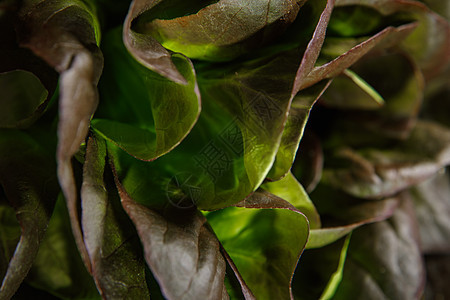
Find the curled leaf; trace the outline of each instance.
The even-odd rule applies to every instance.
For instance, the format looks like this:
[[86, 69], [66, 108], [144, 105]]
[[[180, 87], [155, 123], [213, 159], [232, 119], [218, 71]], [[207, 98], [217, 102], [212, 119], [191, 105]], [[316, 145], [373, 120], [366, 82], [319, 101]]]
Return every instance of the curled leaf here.
[[309, 115], [313, 106], [329, 86], [332, 81], [327, 81], [325, 82], [319, 83], [309, 88], [299, 91], [295, 97], [293, 98], [286, 124], [282, 136], [280, 146], [276, 155], [275, 161], [268, 175], [268, 179], [276, 181], [286, 175], [293, 165], [297, 152], [300, 157], [304, 156], [305, 154], [302, 149], [298, 150], [308, 119]]
[[186, 210], [172, 209], [167, 210], [164, 214], [160, 214], [138, 203], [131, 199], [118, 181], [116, 181], [123, 207], [135, 225], [144, 249], [144, 255], [148, 265], [160, 285], [163, 295], [169, 299], [179, 299], [184, 297], [195, 299], [228, 299], [224, 282], [226, 264], [220, 252], [219, 242], [206, 224], [206, 218], [195, 209]]
[[[42, 107], [45, 107], [45, 101], [48, 97], [48, 92], [44, 87], [38, 78], [30, 72], [19, 70], [4, 73], [0, 73], [0, 88], [3, 92], [0, 104], [2, 108], [0, 115], [0, 127], [5, 128], [19, 128], [26, 127], [35, 121], [40, 116], [39, 112], [43, 110]], [[24, 91], [23, 86], [29, 87]]]
[[286, 175], [292, 165], [300, 141], [302, 137], [303, 133], [309, 113], [313, 105], [321, 95], [328, 87], [331, 82], [322, 83], [308, 89], [300, 91], [304, 80], [313, 69], [316, 62], [319, 56], [321, 48], [325, 38], [326, 30], [334, 5], [334, 0], [328, 0], [319, 18], [312, 37], [306, 48], [296, 74], [291, 93], [292, 103], [289, 109], [289, 114], [283, 131], [281, 143], [273, 165], [268, 175], [269, 180], [277, 180]]
[[125, 45], [136, 60], [146, 67], [179, 84], [187, 84], [186, 80], [179, 72], [171, 59], [171, 54], [155, 39], [151, 36], [147, 34], [138, 33], [131, 28], [133, 21], [141, 14], [155, 6], [160, 1], [150, 0], [132, 0], [129, 11], [126, 17], [123, 29], [123, 40]]
[[0, 128], [27, 128], [37, 120], [45, 111], [56, 88], [57, 78], [56, 72], [28, 49], [20, 47], [17, 42], [17, 35], [15, 31], [14, 24], [18, 7], [17, 3], [10, 1], [10, 3], [3, 2], [0, 8], [0, 39], [2, 42], [2, 46], [0, 50], [0, 82], [2, 93], [1, 101], [0, 124]]
[[296, 95], [302, 88], [306, 79], [314, 68], [314, 66], [319, 56], [325, 38], [327, 26], [329, 21], [335, 4], [335, 0], [327, 0], [326, 5], [320, 16], [312, 37], [308, 44], [303, 56], [302, 60], [297, 72], [293, 87], [292, 95]]
[[98, 98], [96, 86], [103, 68], [103, 58], [97, 46], [99, 25], [94, 13], [84, 2], [75, 0], [71, 1], [40, 2], [30, 1], [24, 1], [19, 15], [21, 22], [19, 33], [21, 44], [29, 48], [60, 73], [60, 89], [57, 160], [58, 164], [58, 177], [67, 202], [73, 226], [73, 230], [79, 249], [88, 269], [90, 269], [89, 259], [82, 239], [77, 210], [77, 195], [71, 162], [72, 157], [85, 139], [89, 128], [90, 120], [97, 106]]
[[[243, 64], [238, 63], [217, 69], [198, 69], [198, 80], [202, 95], [202, 113], [193, 129], [181, 144], [165, 155], [150, 163], [143, 163], [131, 159], [119, 151], [112, 145], [108, 145], [108, 151], [115, 152], [110, 156], [114, 158], [119, 179], [134, 200], [154, 208], [156, 203], [177, 201], [173, 196], [189, 199], [199, 208], [209, 210], [225, 207], [239, 202], [253, 192], [263, 182], [273, 163], [280, 141], [291, 99], [291, 89], [299, 61], [297, 51], [290, 51], [268, 58], [253, 60]], [[151, 189], [153, 197], [146, 197]]]
[[144, 299], [150, 299], [145, 276], [145, 263], [140, 255], [137, 236], [125, 213], [121, 209], [117, 195], [114, 195], [114, 188], [112, 184], [107, 185], [104, 180], [106, 153], [105, 140], [91, 136], [88, 142], [83, 173], [83, 182], [81, 191], [82, 207], [82, 224], [84, 239], [91, 263], [93, 276], [100, 292], [104, 298], [123, 298], [130, 297]]
[[[160, 9], [159, 13], [151, 11], [157, 7], [147, 5], [146, 10], [136, 20], [135, 28], [141, 35], [152, 36], [156, 39], [166, 48], [176, 52], [180, 52], [191, 58], [215, 61], [222, 61], [229, 60], [257, 48], [278, 36], [288, 26], [294, 21], [300, 8], [304, 1], [283, 0], [269, 1], [244, 1], [238, 2], [231, 0], [220, 0], [205, 6], [196, 12], [170, 18], [164, 17], [164, 14], [170, 14], [171, 7]], [[163, 6], [165, 1], [160, 1], [159, 5]], [[155, 3], [157, 1], [146, 1]]]
[[307, 217], [311, 229], [315, 229], [321, 226], [320, 222], [320, 218], [314, 205], [310, 200], [308, 195], [299, 182], [294, 177], [290, 171], [284, 178], [278, 181], [265, 183], [261, 187], [266, 190], [275, 195], [285, 200], [291, 204], [300, 211]]
[[153, 160], [172, 150], [188, 135], [200, 115], [201, 103], [195, 72], [192, 63], [182, 55], [174, 54], [172, 60], [186, 80], [186, 85], [179, 85], [151, 71], [137, 63], [129, 54], [123, 45], [119, 31], [115, 29], [106, 35], [102, 45], [106, 63], [104, 75], [99, 83], [99, 87], [102, 103], [99, 108], [92, 123], [93, 127], [101, 136], [117, 145], [131, 155], [139, 159], [148, 161]]
[[208, 221], [214, 230], [223, 246], [232, 259], [243, 278], [257, 299], [287, 299], [292, 298], [290, 285], [295, 267], [308, 237], [308, 220], [294, 206], [278, 197], [262, 190], [255, 192], [252, 196], [236, 205], [238, 207], [231, 207], [216, 211], [207, 214]]

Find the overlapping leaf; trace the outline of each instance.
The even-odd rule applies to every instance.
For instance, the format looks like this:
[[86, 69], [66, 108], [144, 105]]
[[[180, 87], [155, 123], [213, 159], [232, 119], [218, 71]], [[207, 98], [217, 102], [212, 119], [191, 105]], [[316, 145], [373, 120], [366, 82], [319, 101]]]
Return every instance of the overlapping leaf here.
[[[349, 115], [347, 126], [354, 126], [357, 121], [360, 129], [364, 128], [375, 136], [406, 138], [415, 123], [423, 100], [424, 80], [420, 71], [414, 62], [407, 55], [397, 54], [388, 55], [376, 55], [363, 59], [355, 64], [351, 70], [347, 70], [333, 82], [323, 96], [324, 104], [330, 107], [349, 110], [357, 110], [358, 114]], [[362, 139], [359, 135], [368, 135], [364, 132], [358, 133], [357, 130], [352, 130], [352, 140]], [[351, 146], [351, 141], [347, 141]]]
[[187, 84], [186, 79], [182, 76], [173, 63], [171, 59], [171, 54], [155, 39], [152, 36], [140, 33], [135, 31], [131, 28], [132, 24], [137, 17], [156, 5], [162, 1], [146, 0], [132, 0], [129, 11], [126, 17], [123, 29], [123, 40], [126, 47], [137, 61], [138, 61], [144, 66], [179, 84]]
[[[150, 296], [146, 282], [145, 269], [145, 263], [140, 255], [138, 238], [126, 215], [121, 208], [114, 190], [113, 184], [107, 185], [104, 180], [106, 153], [106, 146], [104, 140], [91, 136], [87, 145], [83, 176], [83, 183], [81, 191], [82, 207], [82, 224], [84, 239], [92, 267], [92, 274], [99, 290], [104, 298], [125, 298], [129, 297], [149, 300]], [[112, 182], [111, 173], [109, 178]]]
[[326, 2], [324, 9], [321, 13], [311, 39], [306, 48], [295, 78], [291, 95], [294, 99], [289, 111], [289, 115], [283, 133], [280, 148], [277, 153], [275, 161], [268, 175], [270, 180], [277, 180], [286, 175], [292, 165], [298, 146], [303, 134], [309, 112], [316, 101], [327, 88], [330, 82], [319, 84], [307, 90], [300, 91], [304, 81], [312, 70], [319, 56], [321, 48], [325, 38], [326, 30], [334, 5], [334, 0], [330, 0]]
[[353, 195], [365, 198], [377, 198], [391, 195], [408, 187], [416, 184], [432, 176], [442, 168], [450, 163], [450, 130], [434, 123], [419, 121], [407, 140], [403, 142], [395, 142], [388, 148], [368, 148], [356, 150], [346, 149], [336, 149], [337, 157], [343, 167], [325, 168], [322, 180]]
[[145, 258], [160, 286], [163, 295], [169, 299], [179, 299], [185, 297], [189, 299], [229, 299], [224, 283], [226, 264], [220, 252], [219, 242], [206, 223], [206, 218], [195, 209], [178, 209], [174, 207], [168, 209], [162, 214], [137, 203], [129, 196], [118, 181], [116, 182], [124, 209], [130, 217], [136, 227], [138, 234], [143, 245]]
[[447, 253], [450, 248], [449, 238], [450, 232], [450, 221], [448, 217], [450, 210], [450, 203], [448, 195], [450, 194], [450, 186], [448, 170], [443, 169], [442, 171], [426, 181], [412, 188], [409, 193], [413, 201], [418, 221], [421, 244], [422, 251], [426, 253]]
[[449, 49], [450, 37], [450, 26], [446, 20], [432, 11], [422, 3], [417, 1], [387, 0], [336, 0], [336, 6], [359, 5], [363, 5], [371, 7], [377, 10], [384, 15], [390, 15], [396, 13], [403, 13], [419, 21], [419, 26], [410, 36], [405, 39], [402, 45], [418, 62], [427, 79], [441, 74], [448, 66], [450, 59]]
[[3, 279], [0, 291], [0, 298], [7, 299], [13, 296], [30, 269], [46, 230], [58, 192], [58, 188], [54, 171], [55, 167], [53, 160], [34, 139], [27, 134], [17, 130], [1, 129], [0, 134], [0, 184], [9, 203], [14, 209], [21, 228], [21, 236]]
[[422, 296], [424, 285], [424, 267], [418, 244], [417, 228], [415, 223], [413, 209], [410, 202], [403, 200], [401, 205], [391, 219], [366, 226], [353, 233], [344, 268], [342, 281], [333, 299], [365, 299], [369, 298], [407, 299], [417, 299]]
[[97, 106], [98, 100], [96, 85], [99, 79], [103, 66], [103, 59], [98, 47], [100, 30], [98, 21], [95, 15], [95, 9], [91, 2], [85, 2], [77, 0], [69, 1], [35, 2], [37, 1], [23, 1], [19, 16], [20, 20], [19, 37], [21, 45], [29, 48], [60, 73], [60, 90], [57, 158], [58, 162], [58, 177], [67, 202], [73, 224], [73, 228], [77, 243], [86, 264], [89, 269], [89, 262], [86, 250], [83, 244], [81, 231], [77, 217], [77, 195], [71, 162], [71, 158], [78, 150], [85, 138], [89, 129], [90, 119]]
[[[0, 82], [2, 93], [0, 104], [2, 108], [0, 112], [0, 128], [25, 128], [29, 126], [39, 118], [45, 110], [50, 99], [55, 89], [57, 80], [55, 72], [31, 52], [27, 49], [19, 47], [14, 27], [14, 15], [18, 7], [12, 2], [10, 3], [4, 2], [0, 8], [0, 39], [2, 42], [2, 46], [0, 50]], [[23, 86], [29, 87], [25, 90]]]
[[258, 48], [279, 35], [288, 26], [294, 21], [300, 8], [304, 1], [281, 0], [273, 1], [243, 1], [222, 0], [206, 2], [195, 1], [183, 12], [184, 6], [180, 0], [173, 3], [169, 1], [148, 1], [144, 12], [135, 21], [135, 30], [144, 36], [152, 36], [166, 48], [176, 52], [180, 52], [191, 58], [218, 61], [229, 60]]
[[[8, 93], [1, 99], [0, 127], [27, 127], [35, 124], [46, 108], [56, 84], [55, 73], [34, 55], [39, 56], [61, 75], [58, 159], [60, 180], [68, 205], [76, 243], [101, 295], [106, 298], [147, 298], [160, 288], [165, 298], [220, 299], [244, 297], [248, 299], [329, 298], [346, 299], [374, 297], [396, 299], [420, 298], [423, 273], [411, 206], [406, 199], [398, 209], [399, 197], [388, 198], [435, 175], [450, 163], [449, 129], [431, 122], [417, 121], [426, 82], [433, 85], [425, 93], [435, 99], [443, 98], [446, 81], [438, 76], [448, 72], [450, 31], [448, 23], [421, 3], [413, 0], [221, 1], [133, 0], [122, 30], [123, 46], [117, 27], [127, 11], [119, 11], [128, 1], [110, 4], [103, 0], [3, 1], [0, 10], [0, 40], [0, 87]], [[0, 152], [8, 153], [0, 161], [8, 169], [0, 168], [0, 221], [8, 226], [0, 228], [0, 273], [6, 273], [0, 298], [11, 296], [27, 272], [43, 234], [50, 207], [35, 197], [19, 197], [33, 188], [31, 195], [45, 194], [37, 185], [46, 187], [53, 169], [42, 149], [54, 150], [50, 143], [41, 148], [25, 132], [1, 130]], [[61, 202], [26, 283], [63, 298], [99, 298], [93, 283], [80, 261], [68, 258], [76, 253]], [[426, 251], [446, 249], [447, 225], [445, 218], [448, 178], [443, 174], [402, 194], [411, 196], [418, 205], [419, 221], [427, 226], [421, 231]], [[102, 44], [107, 66], [99, 88], [103, 103], [93, 122], [95, 134], [75, 157], [83, 164], [82, 216], [83, 233], [79, 225], [76, 190], [71, 159], [85, 139], [97, 102], [97, 83], [101, 74], [100, 29], [107, 37]], [[429, 101], [424, 116], [447, 124], [443, 102]], [[297, 269], [296, 293], [291, 293], [292, 278], [299, 256], [306, 247], [312, 254]], [[12, 212], [4, 198], [15, 204], [21, 228], [4, 214]], [[17, 4], [20, 8], [16, 30], [21, 44], [34, 52], [18, 47], [12, 24]], [[22, 236], [8, 270], [6, 266], [22, 229]], [[38, 138], [46, 136], [33, 126], [28, 132]], [[336, 241], [356, 228], [349, 246], [349, 239]], [[311, 192], [313, 203], [294, 176]], [[36, 242], [26, 251], [21, 247], [34, 238]], [[101, 5], [102, 29], [97, 16], [97, 5]], [[193, 62], [175, 50], [202, 60]], [[434, 220], [428, 217], [430, 211], [440, 210]], [[20, 86], [36, 87], [29, 94]], [[197, 208], [220, 211], [200, 213]], [[200, 116], [200, 91], [204, 99]], [[50, 122], [54, 113], [41, 119]], [[303, 138], [307, 120], [309, 133]]]
[[227, 262], [227, 269], [225, 279], [225, 284], [229, 295], [231, 299], [240, 299], [244, 298], [246, 300], [252, 300], [256, 299], [254, 295], [248, 286], [231, 258], [222, 245], [221, 247], [221, 251], [224, 257]]
[[[397, 207], [397, 199], [388, 199], [386, 200], [382, 200], [375, 202], [364, 203], [353, 207], [347, 207], [346, 212], [338, 217], [343, 218], [336, 224], [317, 229], [312, 229], [310, 233], [310, 238], [306, 246], [309, 249], [322, 247], [331, 243], [351, 232], [355, 229], [363, 225], [384, 220], [390, 217]], [[345, 224], [337, 225], [340, 223], [344, 223]]]
[[321, 226], [320, 222], [320, 218], [314, 205], [300, 183], [296, 180], [292, 173], [288, 173], [284, 178], [278, 181], [266, 183], [260, 186], [265, 190], [287, 201], [304, 214], [308, 219], [310, 228], [313, 229], [319, 228]]
[[333, 60], [322, 65], [315, 67], [307, 76], [300, 87], [302, 89], [310, 86], [324, 79], [332, 78], [338, 75], [348, 68], [366, 54], [377, 47], [382, 48], [389, 46], [391, 46], [411, 33], [418, 24], [412, 23], [396, 27], [388, 27], [380, 32], [357, 45]]
[[293, 100], [289, 111], [289, 115], [283, 133], [279, 149], [278, 150], [275, 161], [268, 175], [269, 180], [279, 180], [288, 173], [294, 162], [297, 152], [300, 157], [306, 154], [300, 149], [298, 149], [305, 129], [309, 114], [314, 104], [321, 96], [324, 91], [328, 88], [330, 81], [326, 82], [320, 83], [299, 92]]
[[189, 60], [178, 54], [172, 55], [172, 60], [186, 80], [187, 85], [180, 85], [168, 80], [138, 64], [128, 53], [122, 43], [119, 30], [113, 30], [104, 38], [103, 47], [106, 63], [105, 73], [99, 85], [102, 103], [93, 122], [93, 126], [102, 136], [116, 144], [134, 157], [144, 160], [153, 160], [168, 152], [178, 145], [192, 129], [200, 113], [201, 108], [200, 97], [193, 67]]
[[226, 250], [235, 263], [243, 278], [257, 299], [291, 299], [290, 287], [293, 273], [299, 257], [307, 241], [309, 228], [307, 219], [289, 203], [267, 192], [256, 191], [251, 197], [240, 203], [236, 206], [209, 213], [206, 217]]
[[315, 249], [305, 250], [297, 266], [293, 281], [293, 293], [296, 299], [331, 299], [342, 279], [343, 269], [346, 258], [351, 235], [348, 235], [347, 237], [323, 247]]
[[[46, 234], [39, 248], [36, 258], [30, 271], [25, 281], [38, 289], [44, 290], [62, 299], [77, 299], [81, 300], [90, 299], [101, 299], [96, 287], [93, 279], [87, 270], [79, 254], [76, 243], [73, 238], [72, 230], [69, 216], [64, 198], [61, 193], [56, 203], [54, 211], [49, 223]], [[33, 293], [32, 297], [36, 297]]]
[[[295, 50], [271, 57], [211, 70], [203, 69], [199, 71], [199, 84], [203, 98], [202, 113], [195, 127], [181, 144], [169, 153], [150, 164], [146, 164], [131, 160], [120, 153], [113, 154], [117, 166], [120, 179], [133, 199], [151, 206], [150, 199], [144, 200], [146, 192], [137, 191], [137, 187], [152, 186], [164, 197], [153, 197], [159, 201], [166, 199], [165, 193], [171, 181], [177, 178], [186, 183], [180, 191], [188, 196], [194, 189], [199, 192], [192, 199], [199, 208], [206, 209], [220, 208], [238, 202], [246, 197], [258, 187], [264, 179], [272, 164], [279, 145], [290, 102], [292, 85], [297, 69], [299, 58]], [[139, 172], [140, 181], [132, 184], [132, 172]], [[185, 182], [189, 178], [189, 182]]]
[[[48, 91], [43, 86], [39, 80], [31, 73], [24, 71], [18, 70], [0, 74], [0, 88], [4, 93], [1, 99], [1, 103], [2, 109], [0, 117], [0, 127], [5, 128], [10, 128], [25, 127], [34, 121], [38, 116], [35, 112], [39, 110], [39, 106], [43, 106], [48, 95]], [[23, 90], [22, 86], [28, 86], [27, 90]]]

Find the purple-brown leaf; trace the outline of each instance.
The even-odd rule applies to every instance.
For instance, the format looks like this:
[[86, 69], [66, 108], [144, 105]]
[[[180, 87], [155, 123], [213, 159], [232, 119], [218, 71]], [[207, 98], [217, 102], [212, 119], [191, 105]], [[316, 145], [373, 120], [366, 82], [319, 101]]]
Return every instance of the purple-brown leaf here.
[[168, 299], [228, 299], [224, 283], [226, 264], [220, 251], [219, 242], [206, 224], [206, 219], [195, 209], [188, 210], [169, 208], [164, 214], [160, 214], [134, 201], [129, 196], [118, 181], [116, 181], [123, 207], [135, 225], [144, 249], [144, 255], [148, 265], [159, 284], [163, 295]]
[[78, 3], [67, 3], [63, 1], [50, 2], [46, 1], [36, 3], [30, 0], [24, 1], [19, 16], [21, 22], [18, 28], [21, 45], [29, 48], [60, 73], [60, 90], [57, 158], [58, 164], [58, 178], [66, 199], [73, 226], [73, 232], [83, 259], [88, 269], [90, 269], [89, 259], [84, 244], [78, 218], [77, 207], [77, 195], [71, 160], [72, 156], [77, 152], [80, 145], [84, 141], [88, 131], [91, 117], [97, 107], [98, 97], [96, 88], [103, 66], [103, 58], [96, 44], [98, 38], [95, 34], [97, 24], [97, 20], [87, 7]]

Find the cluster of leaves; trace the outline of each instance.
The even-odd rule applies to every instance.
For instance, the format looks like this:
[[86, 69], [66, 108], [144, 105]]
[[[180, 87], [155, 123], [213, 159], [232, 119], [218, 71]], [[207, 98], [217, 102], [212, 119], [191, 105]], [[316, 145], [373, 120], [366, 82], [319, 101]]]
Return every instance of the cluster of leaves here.
[[[446, 169], [450, 162], [450, 126], [449, 117], [450, 33], [448, 1], [380, 0], [292, 0], [263, 1], [97, 0], [6, 0], [0, 1], [0, 208], [0, 300], [32, 294], [65, 299], [146, 299], [150, 298], [183, 299], [420, 299], [425, 289], [425, 262], [429, 263], [430, 279], [436, 278], [436, 260], [447, 262], [450, 249], [450, 178]], [[435, 280], [426, 291], [430, 297], [443, 296]]]

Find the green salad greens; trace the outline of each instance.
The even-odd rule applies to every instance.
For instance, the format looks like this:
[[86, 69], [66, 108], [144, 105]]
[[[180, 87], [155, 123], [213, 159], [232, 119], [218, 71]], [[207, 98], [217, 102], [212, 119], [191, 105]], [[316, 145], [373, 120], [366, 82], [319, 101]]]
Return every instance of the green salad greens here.
[[450, 273], [450, 2], [435, 0], [131, 0], [0, 0], [0, 299], [443, 299], [450, 297], [443, 274]]

